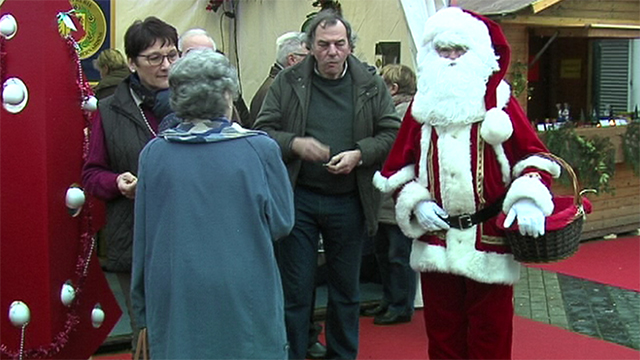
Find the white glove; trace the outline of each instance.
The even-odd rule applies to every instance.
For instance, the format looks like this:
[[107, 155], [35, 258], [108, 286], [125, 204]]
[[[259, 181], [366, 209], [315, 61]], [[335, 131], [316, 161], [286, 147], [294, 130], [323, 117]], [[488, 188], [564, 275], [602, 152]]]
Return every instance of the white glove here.
[[506, 228], [510, 227], [513, 222], [517, 218], [520, 234], [532, 236], [535, 238], [545, 233], [545, 215], [538, 205], [533, 200], [526, 198], [515, 201], [505, 219], [503, 226]]
[[433, 201], [421, 201], [416, 206], [414, 211], [419, 224], [425, 229], [430, 232], [441, 230], [447, 230], [451, 227], [442, 219], [448, 217], [447, 213]]

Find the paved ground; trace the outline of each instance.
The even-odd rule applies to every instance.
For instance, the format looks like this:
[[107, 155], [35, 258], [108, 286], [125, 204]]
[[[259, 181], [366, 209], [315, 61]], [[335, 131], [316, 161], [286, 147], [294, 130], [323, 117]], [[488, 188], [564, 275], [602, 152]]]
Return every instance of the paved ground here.
[[640, 351], [640, 294], [637, 292], [573, 277], [532, 268], [523, 267], [521, 279], [514, 289], [516, 314], [527, 318], [561, 327], [576, 332], [605, 340], [635, 349]]

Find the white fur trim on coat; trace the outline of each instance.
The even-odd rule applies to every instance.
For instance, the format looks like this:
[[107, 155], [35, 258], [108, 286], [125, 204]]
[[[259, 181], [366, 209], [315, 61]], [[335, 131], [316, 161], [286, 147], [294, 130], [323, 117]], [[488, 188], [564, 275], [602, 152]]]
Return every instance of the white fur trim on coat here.
[[529, 167], [534, 167], [541, 170], [545, 171], [551, 174], [553, 178], [558, 178], [561, 173], [561, 168], [559, 164], [554, 161], [542, 156], [534, 155], [520, 161], [514, 165], [512, 172], [514, 178], [520, 176], [525, 169]]
[[476, 236], [476, 226], [466, 230], [450, 229], [446, 234], [446, 246], [431, 245], [418, 240], [414, 240], [410, 257], [410, 265], [415, 271], [422, 272], [436, 271], [464, 276], [483, 283], [498, 284], [514, 284], [519, 280], [520, 272], [520, 264], [515, 261], [512, 254], [500, 254], [493, 252], [478, 251], [475, 246]]
[[396, 220], [400, 228], [407, 237], [414, 239], [418, 238], [427, 232], [412, 215], [415, 207], [420, 201], [427, 200], [431, 200], [432, 196], [426, 188], [415, 181], [411, 181], [405, 185], [398, 195], [396, 203]]
[[502, 144], [492, 145], [498, 162], [499, 163], [502, 176], [503, 183], [508, 186], [511, 180], [510, 173], [510, 166], [503, 147]]
[[379, 190], [384, 193], [388, 193], [393, 191], [415, 178], [415, 166], [412, 164], [404, 167], [395, 173], [391, 176], [387, 178], [381, 175], [380, 171], [376, 171], [373, 178], [373, 185]]
[[545, 216], [549, 216], [553, 212], [554, 206], [552, 199], [552, 195], [547, 187], [537, 178], [525, 176], [515, 179], [507, 192], [507, 193], [503, 203], [503, 212], [508, 213], [514, 203], [519, 200], [525, 198], [533, 200], [536, 204], [543, 212]]

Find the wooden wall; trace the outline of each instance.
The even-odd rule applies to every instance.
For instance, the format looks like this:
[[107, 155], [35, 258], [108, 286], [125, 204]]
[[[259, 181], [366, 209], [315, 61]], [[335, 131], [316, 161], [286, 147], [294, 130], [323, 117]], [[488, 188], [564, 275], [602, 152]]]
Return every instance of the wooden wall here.
[[[616, 147], [616, 167], [614, 176], [610, 181], [611, 186], [616, 190], [612, 193], [588, 194], [587, 198], [592, 202], [593, 212], [589, 214], [583, 228], [582, 240], [597, 238], [611, 234], [619, 234], [639, 229], [640, 225], [640, 178], [633, 173], [631, 167], [624, 162], [624, 158], [622, 154], [620, 136], [626, 131], [626, 127], [614, 127], [610, 128], [591, 128], [577, 129], [578, 134], [588, 137], [593, 136], [609, 137]], [[551, 190], [556, 195], [572, 195], [573, 190], [565, 186], [561, 186], [556, 181]]]
[[[528, 64], [529, 58], [529, 37], [527, 28], [525, 25], [505, 24], [501, 26], [511, 47], [511, 65], [507, 75], [507, 81], [511, 83], [513, 79], [512, 75], [515, 67], [514, 65], [519, 63]], [[525, 113], [527, 113], [527, 91], [525, 90], [517, 98]]]

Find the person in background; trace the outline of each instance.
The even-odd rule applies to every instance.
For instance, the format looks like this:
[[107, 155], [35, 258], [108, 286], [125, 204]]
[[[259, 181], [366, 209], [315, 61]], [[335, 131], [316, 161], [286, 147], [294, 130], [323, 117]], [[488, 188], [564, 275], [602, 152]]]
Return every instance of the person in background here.
[[326, 257], [328, 296], [327, 314], [325, 324], [327, 359], [355, 359], [358, 352], [360, 295], [359, 278], [363, 240], [376, 232], [380, 194], [373, 186], [371, 180], [376, 170], [380, 168], [394, 140], [400, 123], [391, 98], [383, 81], [375, 71], [351, 55], [355, 44], [350, 24], [335, 11], [320, 11], [312, 20], [307, 31], [307, 43], [310, 53], [302, 62], [282, 70], [269, 89], [255, 124], [254, 128], [266, 131], [279, 144], [294, 190], [296, 221], [292, 233], [277, 244], [276, 254], [283, 281], [287, 334], [290, 345], [289, 359], [304, 359], [308, 345], [309, 325], [318, 255], [318, 240], [321, 233]]
[[[306, 36], [304, 32], [298, 32], [294, 31], [285, 33], [276, 39], [276, 61], [272, 66], [269, 74], [255, 94], [250, 103], [250, 124], [246, 127], [252, 127], [257, 117], [268, 90], [278, 73], [283, 69], [296, 64], [303, 60], [307, 56], [308, 52], [305, 40]], [[323, 327], [313, 321], [313, 311], [310, 319], [309, 339], [306, 358], [311, 359], [323, 359], [326, 355], [326, 348], [318, 339]], [[314, 298], [312, 302], [315, 303], [315, 291]]]
[[[205, 30], [198, 28], [194, 28], [186, 31], [181, 35], [178, 41], [178, 47], [182, 55], [186, 55], [190, 51], [198, 49], [210, 49], [224, 55], [223, 51], [218, 50], [215, 42]], [[249, 113], [246, 105], [240, 93], [234, 101], [233, 114], [231, 120], [244, 126], [247, 127], [245, 123], [249, 122]], [[166, 117], [163, 117], [159, 127], [160, 132], [177, 125], [180, 121], [173, 113], [169, 112]], [[168, 89], [160, 93], [161, 97], [169, 98], [170, 94]]]
[[[513, 332], [513, 284], [519, 280], [521, 265], [515, 261], [501, 227], [509, 227], [517, 219], [516, 231], [533, 239], [544, 234], [545, 217], [552, 213], [554, 206], [549, 188], [552, 178], [560, 175], [560, 165], [538, 154], [548, 151], [535, 132], [504, 79], [510, 62], [510, 47], [500, 26], [486, 17], [455, 7], [446, 7], [427, 19], [418, 51], [417, 91], [381, 173], [376, 174], [374, 182], [383, 192], [396, 192], [396, 219], [404, 234], [414, 239], [410, 260], [412, 268], [421, 273], [424, 314], [430, 359], [511, 359]], [[498, 215], [501, 210], [507, 214], [505, 222], [498, 225]]]
[[278, 73], [283, 69], [296, 64], [303, 60], [307, 56], [308, 52], [305, 41], [305, 32], [287, 32], [276, 39], [276, 61], [271, 67], [269, 74], [260, 87], [256, 92], [253, 97], [250, 104], [250, 123], [247, 127], [252, 127], [257, 117], [268, 90]]
[[175, 127], [162, 132], [143, 149], [139, 162], [139, 179], [136, 197], [132, 297], [136, 320], [140, 327], [147, 327], [151, 359], [287, 359], [287, 349], [282, 286], [272, 243], [289, 233], [294, 223], [293, 194], [277, 144], [264, 133], [245, 129], [230, 122], [233, 99], [238, 93], [237, 75], [227, 58], [209, 49], [191, 51], [175, 63], [170, 70], [171, 105], [181, 122]]
[[116, 49], [105, 49], [100, 54], [93, 62], [94, 68], [99, 71], [101, 79], [93, 89], [96, 99], [100, 100], [113, 94], [118, 84], [130, 75], [130, 71], [123, 55]]
[[179, 58], [177, 46], [178, 36], [174, 27], [155, 17], [148, 17], [143, 21], [137, 20], [125, 32], [124, 40], [125, 50], [131, 75], [118, 85], [113, 95], [98, 102], [98, 108], [91, 123], [88, 155], [82, 170], [82, 180], [84, 191], [106, 202], [106, 224], [103, 231], [107, 247], [107, 260], [104, 270], [116, 273], [129, 311], [133, 338], [132, 345], [135, 349], [138, 332], [131, 310], [130, 294], [134, 211], [134, 200], [136, 192], [139, 153], [149, 140], [156, 136], [159, 121], [170, 105], [156, 95], [169, 86], [168, 77], [170, 65]]
[[[364, 316], [375, 316], [373, 324], [382, 325], [389, 325], [410, 322], [414, 311], [414, 301], [416, 289], [416, 274], [411, 268], [409, 263], [412, 239], [403, 234], [396, 222], [394, 204], [391, 194], [383, 194], [383, 200], [380, 212], [378, 232], [375, 237], [375, 253], [383, 289], [383, 297], [379, 306], [363, 311]], [[416, 91], [416, 77], [413, 71], [407, 65], [393, 64], [388, 64], [381, 69], [381, 75], [391, 94], [399, 116], [403, 118]]]

